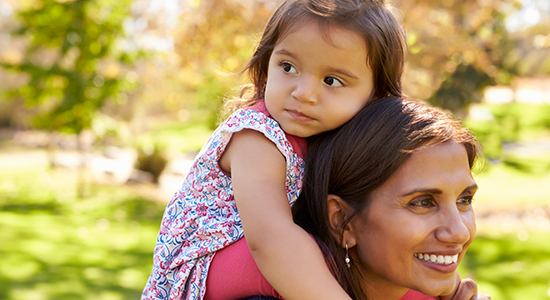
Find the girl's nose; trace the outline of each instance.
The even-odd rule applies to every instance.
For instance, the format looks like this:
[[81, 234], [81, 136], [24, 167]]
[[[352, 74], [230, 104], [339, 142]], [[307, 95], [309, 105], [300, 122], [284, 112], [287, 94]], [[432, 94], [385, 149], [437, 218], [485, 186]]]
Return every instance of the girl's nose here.
[[316, 104], [318, 100], [318, 93], [319, 87], [313, 79], [307, 78], [301, 78], [295, 87], [291, 94], [292, 97], [303, 103]]
[[472, 238], [471, 234], [475, 234], [475, 230], [476, 226], [475, 217], [472, 212], [462, 213], [455, 207], [443, 212], [442, 211], [439, 221], [441, 222], [439, 227], [436, 229], [435, 234], [437, 239], [442, 242], [452, 244], [466, 244]]

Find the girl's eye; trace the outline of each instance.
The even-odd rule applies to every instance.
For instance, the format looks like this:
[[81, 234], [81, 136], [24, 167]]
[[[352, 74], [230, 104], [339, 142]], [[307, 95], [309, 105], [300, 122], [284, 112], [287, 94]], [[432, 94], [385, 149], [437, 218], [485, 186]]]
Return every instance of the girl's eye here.
[[324, 83], [330, 86], [334, 87], [338, 87], [343, 86], [343, 83], [338, 79], [334, 77], [329, 76], [324, 78]]
[[425, 198], [418, 201], [413, 202], [412, 201], [411, 206], [416, 207], [428, 207], [435, 206], [434, 200], [430, 198]]
[[279, 64], [282, 66], [283, 70], [285, 73], [296, 74], [297, 72], [296, 68], [291, 64], [287, 62], [283, 62]]

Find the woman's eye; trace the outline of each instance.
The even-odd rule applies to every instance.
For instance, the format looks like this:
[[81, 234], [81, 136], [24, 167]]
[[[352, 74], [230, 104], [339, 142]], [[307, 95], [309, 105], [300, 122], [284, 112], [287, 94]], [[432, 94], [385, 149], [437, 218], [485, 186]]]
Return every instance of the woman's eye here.
[[465, 196], [457, 200], [457, 205], [460, 205], [467, 206], [471, 205], [473, 200], [473, 196], [469, 195], [467, 196]]
[[435, 206], [433, 199], [429, 198], [425, 198], [418, 201], [412, 202], [411, 205], [415, 207], [426, 207]]
[[297, 71], [293, 65], [287, 62], [283, 62], [279, 65], [281, 65], [284, 71], [284, 72], [293, 74], [297, 73]]
[[338, 79], [334, 77], [328, 76], [329, 77], [325, 77], [324, 82], [326, 84], [333, 87], [338, 87], [343, 86], [343, 83]]

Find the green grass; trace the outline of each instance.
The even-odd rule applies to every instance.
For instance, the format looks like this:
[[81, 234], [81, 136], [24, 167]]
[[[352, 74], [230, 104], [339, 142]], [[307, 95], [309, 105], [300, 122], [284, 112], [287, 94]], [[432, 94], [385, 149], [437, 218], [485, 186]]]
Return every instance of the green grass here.
[[[76, 175], [75, 171], [59, 170], [48, 171], [45, 164], [36, 164], [43, 159], [25, 159], [24, 164], [10, 163], [11, 156], [0, 155], [0, 299], [10, 300], [51, 299], [92, 299], [111, 300], [138, 299], [151, 269], [154, 244], [165, 205], [142, 197], [139, 191], [128, 186], [112, 186], [90, 185], [87, 190], [88, 198], [79, 200], [75, 195]], [[492, 295], [492, 299], [509, 300], [527, 299], [534, 300], [549, 299], [548, 293], [550, 286], [550, 232], [521, 228], [506, 231], [499, 228], [485, 227], [484, 222], [480, 222], [478, 237], [474, 240], [460, 268], [461, 276], [474, 278], [479, 286], [479, 290]], [[491, 167], [475, 178], [481, 188], [476, 198], [476, 205], [485, 211], [493, 209], [523, 210], [531, 206], [548, 207], [549, 175], [537, 176], [517, 171], [505, 166]]]
[[137, 143], [145, 147], [147, 147], [156, 144], [173, 151], [184, 152], [198, 152], [206, 142], [211, 135], [213, 131], [208, 125], [206, 121], [203, 120], [199, 122], [166, 121], [158, 122], [152, 126], [151, 130], [141, 134], [137, 140]]
[[0, 174], [0, 265], [0, 299], [10, 300], [45, 299], [139, 299], [152, 265], [152, 253], [164, 205], [142, 198], [135, 192], [125, 187], [91, 186], [88, 199], [78, 199], [75, 195], [75, 172], [61, 171], [48, 172], [44, 169], [32, 169], [2, 170]]
[[485, 154], [492, 159], [507, 159], [502, 147], [505, 143], [522, 142], [534, 140], [544, 137], [548, 137], [550, 133], [550, 105], [543, 104], [508, 103], [506, 104], [484, 104], [485, 108], [490, 111], [493, 118], [492, 120], [474, 120], [470, 118], [465, 118], [464, 123], [468, 128], [472, 129], [483, 146]]
[[460, 273], [463, 278], [468, 277], [472, 278], [477, 282], [479, 290], [492, 296], [492, 299], [507, 300], [518, 300], [522, 299], [541, 300], [550, 298], [550, 234], [546, 232], [528, 231], [528, 238], [519, 239], [517, 233], [503, 233], [496, 230], [492, 233], [486, 233], [477, 237], [471, 245], [460, 267]]
[[532, 205], [541, 206], [550, 205], [550, 172], [537, 174], [533, 174], [521, 171], [514, 168], [501, 164], [496, 166], [492, 166], [488, 168], [480, 174], [474, 177], [477, 183], [480, 188], [476, 194], [475, 201], [475, 205], [484, 208], [490, 208], [498, 210], [507, 209], [515, 209]]

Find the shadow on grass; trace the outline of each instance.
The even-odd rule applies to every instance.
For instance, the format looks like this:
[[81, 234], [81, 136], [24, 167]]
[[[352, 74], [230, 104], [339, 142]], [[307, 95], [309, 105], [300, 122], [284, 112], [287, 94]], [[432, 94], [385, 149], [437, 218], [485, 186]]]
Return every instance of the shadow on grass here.
[[67, 184], [66, 188], [54, 187], [40, 189], [40, 185], [32, 177], [23, 179], [16, 174], [7, 179], [5, 174], [0, 176], [0, 182], [12, 182], [13, 184], [0, 185], [0, 275], [0, 299], [10, 300], [33, 299], [95, 299], [108, 300], [139, 299], [141, 293], [151, 269], [154, 245], [165, 204], [142, 198], [136, 192], [124, 187], [102, 186], [93, 186], [90, 197], [85, 199], [77, 199], [72, 191], [73, 185]]
[[[90, 197], [83, 199], [75, 197], [74, 175], [42, 170], [25, 170], [9, 171], [1, 170], [0, 178], [0, 299], [7, 300], [53, 299], [114, 300], [138, 299], [151, 270], [153, 250], [165, 204], [142, 198], [136, 191], [125, 187], [91, 185]], [[545, 232], [528, 232], [529, 236], [518, 239], [517, 233], [504, 233], [487, 236], [478, 236], [471, 246], [460, 268], [461, 276], [474, 278], [482, 291], [491, 294], [493, 299], [506, 300], [528, 299], [532, 300], [547, 299], [550, 277], [550, 240]]]

